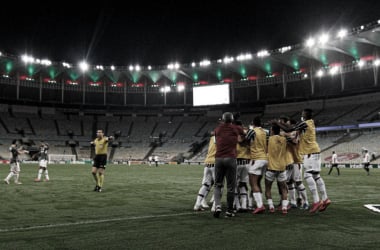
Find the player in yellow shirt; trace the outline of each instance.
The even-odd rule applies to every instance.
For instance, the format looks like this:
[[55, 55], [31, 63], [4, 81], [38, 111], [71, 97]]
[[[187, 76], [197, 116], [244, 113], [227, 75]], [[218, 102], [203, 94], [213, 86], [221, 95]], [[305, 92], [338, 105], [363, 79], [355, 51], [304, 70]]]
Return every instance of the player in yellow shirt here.
[[98, 192], [102, 192], [102, 190], [104, 179], [105, 170], [107, 162], [108, 145], [109, 141], [113, 140], [112, 136], [108, 137], [104, 136], [104, 134], [103, 130], [97, 130], [97, 137], [90, 143], [95, 146], [95, 156], [93, 160], [92, 173], [93, 176], [95, 180], [96, 184], [94, 191]]
[[286, 184], [287, 177], [286, 174], [286, 166], [290, 163], [287, 154], [287, 139], [283, 136], [280, 135], [280, 128], [277, 124], [273, 124], [271, 130], [271, 136], [269, 137], [268, 148], [268, 165], [267, 170], [265, 174], [265, 193], [269, 208], [269, 211], [273, 213], [275, 211], [271, 193], [271, 188], [275, 179], [278, 183], [281, 190], [281, 197], [282, 213], [287, 215], [287, 208], [289, 202], [287, 198], [288, 192]]
[[[303, 203], [304, 204], [300, 204], [300, 208], [307, 210], [309, 209], [309, 205], [306, 190], [304, 185], [302, 181], [302, 169], [303, 159], [299, 151], [299, 131], [293, 131], [289, 133], [281, 134], [287, 138], [287, 151], [290, 159], [290, 163], [287, 167], [287, 177], [288, 195], [290, 202], [291, 207], [293, 208], [297, 207], [296, 194], [297, 190], [298, 195]], [[294, 126], [298, 123], [292, 119], [285, 122], [291, 126]]]
[[[295, 126], [291, 127], [280, 124], [276, 121], [273, 122], [276, 123], [285, 131], [288, 132], [295, 130], [300, 131], [299, 152], [303, 156], [304, 168], [304, 178], [308, 185], [313, 198], [313, 204], [310, 210], [310, 213], [314, 213], [319, 210], [321, 212], [325, 210], [331, 204], [331, 200], [328, 197], [324, 181], [320, 175], [321, 167], [321, 162], [320, 149], [318, 144], [316, 140], [316, 131], [314, 121], [312, 118], [312, 109], [304, 109], [301, 116], [302, 121]], [[320, 192], [322, 200], [320, 200], [319, 193]]]
[[262, 195], [261, 180], [265, 172], [268, 163], [267, 148], [267, 144], [268, 140], [269, 132], [261, 127], [261, 120], [259, 116], [256, 116], [253, 121], [253, 129], [248, 130], [246, 137], [246, 139], [250, 141], [250, 145], [251, 161], [248, 168], [249, 177], [249, 181], [253, 197], [256, 203], [256, 208], [253, 212], [253, 214], [263, 213], [265, 211], [265, 207], [263, 204]]

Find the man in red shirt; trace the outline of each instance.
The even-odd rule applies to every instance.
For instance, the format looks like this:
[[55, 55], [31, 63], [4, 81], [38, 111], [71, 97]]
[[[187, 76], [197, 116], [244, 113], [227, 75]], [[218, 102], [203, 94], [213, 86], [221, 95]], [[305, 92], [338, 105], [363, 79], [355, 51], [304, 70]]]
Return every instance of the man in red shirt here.
[[237, 143], [242, 141], [244, 137], [244, 132], [242, 128], [233, 124], [234, 117], [232, 113], [227, 112], [222, 115], [222, 122], [215, 130], [216, 149], [215, 160], [215, 187], [214, 191], [215, 207], [214, 217], [218, 219], [222, 211], [221, 206], [221, 195], [223, 186], [224, 178], [226, 178], [227, 188], [227, 206], [226, 217], [231, 217], [235, 216], [233, 209], [236, 181], [236, 170], [237, 166], [236, 159], [237, 155], [236, 148]]

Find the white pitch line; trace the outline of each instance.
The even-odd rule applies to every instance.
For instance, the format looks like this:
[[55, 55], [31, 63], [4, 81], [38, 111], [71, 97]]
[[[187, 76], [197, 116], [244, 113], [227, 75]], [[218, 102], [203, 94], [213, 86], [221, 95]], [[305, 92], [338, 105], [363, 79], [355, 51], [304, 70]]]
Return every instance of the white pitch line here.
[[356, 201], [361, 201], [372, 200], [369, 198], [359, 198], [357, 199], [341, 200], [337, 199], [339, 200], [332, 200], [333, 203], [342, 203]]
[[[54, 224], [42, 225], [34, 226], [20, 227], [5, 229], [0, 229], [0, 233], [5, 232], [9, 232], [22, 231], [39, 229], [54, 228], [71, 226], [80, 225], [96, 224], [101, 223], [105, 223], [119, 221], [135, 220], [139, 220], [155, 218], [174, 217], [175, 216], [187, 215], [198, 214], [195, 212], [186, 212], [188, 213], [168, 214], [156, 215], [138, 216], [132, 217], [116, 218], [112, 219], [92, 220], [75, 222]], [[336, 203], [341, 203], [353, 201], [368, 200], [368, 198], [358, 198], [360, 199], [340, 200], [334, 200], [331, 202]]]
[[52, 224], [33, 226], [29, 226], [12, 228], [4, 229], [0, 229], [0, 233], [5, 232], [10, 232], [32, 230], [39, 229], [54, 228], [71, 226], [80, 225], [96, 224], [101, 223], [105, 223], [119, 221], [135, 220], [139, 220], [157, 218], [170, 217], [195, 214], [195, 212], [188, 212], [186, 213], [169, 214], [157, 215], [138, 216], [132, 217], [116, 218], [112, 219], [92, 220], [67, 223]]

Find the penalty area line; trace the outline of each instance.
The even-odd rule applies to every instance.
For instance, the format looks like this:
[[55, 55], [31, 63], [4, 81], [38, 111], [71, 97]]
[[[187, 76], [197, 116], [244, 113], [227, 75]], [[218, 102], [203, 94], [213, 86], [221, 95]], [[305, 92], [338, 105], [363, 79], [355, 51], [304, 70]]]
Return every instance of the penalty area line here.
[[180, 216], [187, 215], [192, 215], [196, 213], [192, 212], [188, 212], [186, 213], [169, 214], [155, 215], [140, 216], [126, 217], [110, 219], [92, 220], [91, 220], [66, 223], [50, 224], [45, 225], [29, 226], [11, 228], [5, 229], [7, 228], [3, 229], [0, 228], [0, 233], [7, 232], [26, 231], [40, 229], [55, 228], [72, 226], [83, 225], [95, 224], [121, 221], [136, 220], [152, 219], [170, 217]]

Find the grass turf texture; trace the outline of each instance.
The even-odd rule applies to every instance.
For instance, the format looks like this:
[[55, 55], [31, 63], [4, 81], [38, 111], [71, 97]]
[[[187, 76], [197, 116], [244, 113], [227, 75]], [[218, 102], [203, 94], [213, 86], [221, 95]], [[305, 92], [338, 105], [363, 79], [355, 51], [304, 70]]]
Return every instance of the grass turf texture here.
[[[203, 166], [190, 166], [162, 165], [158, 167], [143, 165], [136, 166], [108, 165], [106, 172], [103, 193], [93, 192], [94, 184], [90, 165], [49, 165], [50, 182], [34, 183], [37, 172], [37, 164], [22, 164], [20, 181], [23, 185], [15, 185], [12, 180], [10, 185], [0, 184], [0, 249], [376, 249], [380, 244], [379, 232], [380, 224], [380, 215], [363, 207], [364, 204], [380, 204], [379, 169], [371, 169], [371, 175], [367, 176], [363, 169], [342, 169], [339, 177], [334, 173], [327, 175], [328, 169], [323, 169], [322, 174], [332, 203], [325, 212], [314, 214], [293, 208], [286, 216], [280, 213], [255, 215], [248, 213], [240, 213], [234, 218], [224, 218], [223, 212], [220, 219], [214, 219], [210, 211], [196, 212], [192, 210], [202, 180]], [[0, 165], [0, 173], [3, 179], [8, 173], [9, 165]], [[277, 186], [273, 185], [274, 202], [278, 202]], [[310, 192], [308, 201], [312, 203]], [[225, 195], [221, 200], [225, 203]]]

